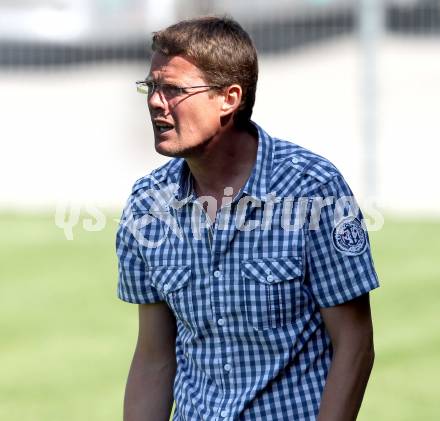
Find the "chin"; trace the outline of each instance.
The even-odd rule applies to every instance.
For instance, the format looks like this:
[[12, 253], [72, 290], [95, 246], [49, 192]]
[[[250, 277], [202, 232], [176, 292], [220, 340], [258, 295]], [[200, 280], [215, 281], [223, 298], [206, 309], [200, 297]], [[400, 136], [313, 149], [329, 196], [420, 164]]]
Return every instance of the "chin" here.
[[179, 149], [173, 148], [173, 147], [172, 143], [167, 145], [168, 142], [164, 141], [156, 141], [155, 146], [155, 148], [156, 152], [164, 156], [171, 157], [181, 157], [181, 152]]
[[164, 156], [171, 157], [177, 157], [180, 156], [173, 151], [166, 148], [164, 148], [160, 146], [156, 146], [155, 148], [157, 153], [158, 153]]
[[197, 144], [183, 146], [182, 144], [177, 143], [170, 140], [160, 140], [156, 139], [155, 146], [156, 151], [160, 154], [166, 156], [174, 158], [187, 158], [197, 156], [203, 154], [203, 150], [209, 142], [209, 140], [204, 142], [196, 143]]

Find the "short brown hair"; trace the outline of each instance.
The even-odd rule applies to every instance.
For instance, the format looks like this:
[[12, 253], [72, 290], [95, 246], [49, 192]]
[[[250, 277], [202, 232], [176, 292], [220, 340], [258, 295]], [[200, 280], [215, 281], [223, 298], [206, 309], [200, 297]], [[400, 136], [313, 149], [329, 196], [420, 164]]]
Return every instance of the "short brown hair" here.
[[258, 75], [258, 69], [257, 52], [249, 35], [236, 21], [228, 17], [219, 17], [209, 16], [185, 20], [177, 23], [153, 34], [152, 50], [167, 56], [182, 55], [193, 61], [196, 66], [203, 72], [207, 83], [224, 87], [234, 84], [240, 85], [242, 89], [242, 101], [234, 117], [235, 126], [244, 128], [249, 125], [255, 98]]

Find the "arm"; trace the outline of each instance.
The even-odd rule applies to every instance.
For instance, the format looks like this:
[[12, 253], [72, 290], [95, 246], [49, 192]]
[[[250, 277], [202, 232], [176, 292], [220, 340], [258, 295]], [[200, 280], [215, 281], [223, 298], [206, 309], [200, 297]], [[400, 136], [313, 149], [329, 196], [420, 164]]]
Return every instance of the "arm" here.
[[374, 361], [373, 333], [369, 299], [369, 294], [365, 294], [353, 300], [337, 306], [321, 309], [321, 313], [333, 345], [333, 358], [323, 393], [318, 417], [318, 421], [351, 421], [356, 420]]
[[154, 304], [145, 304], [139, 305], [139, 331], [137, 343], [129, 373], [125, 392], [124, 407], [124, 421], [168, 421], [173, 403], [173, 395], [172, 390], [176, 367], [175, 348], [176, 329], [174, 317], [166, 304], [162, 302]]

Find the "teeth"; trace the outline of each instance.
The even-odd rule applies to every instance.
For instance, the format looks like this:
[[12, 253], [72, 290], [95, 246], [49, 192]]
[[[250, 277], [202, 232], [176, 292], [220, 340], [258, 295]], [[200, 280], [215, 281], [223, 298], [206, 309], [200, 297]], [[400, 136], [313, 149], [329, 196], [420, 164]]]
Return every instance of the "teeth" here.
[[155, 124], [157, 128], [160, 132], [164, 132], [168, 130], [172, 129], [173, 126], [171, 125], [165, 124], [167, 123], [163, 123], [157, 122], [159, 123], [155, 123]]

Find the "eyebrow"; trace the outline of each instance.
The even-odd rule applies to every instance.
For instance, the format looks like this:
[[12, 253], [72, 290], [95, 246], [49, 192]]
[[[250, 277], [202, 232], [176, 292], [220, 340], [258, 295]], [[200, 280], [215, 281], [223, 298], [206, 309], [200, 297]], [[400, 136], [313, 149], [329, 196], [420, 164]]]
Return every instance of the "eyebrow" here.
[[154, 78], [150, 75], [146, 77], [145, 82], [152, 82], [164, 85], [172, 85], [178, 87], [182, 86], [182, 84], [184, 83], [171, 80], [164, 80], [160, 81], [154, 80]]

